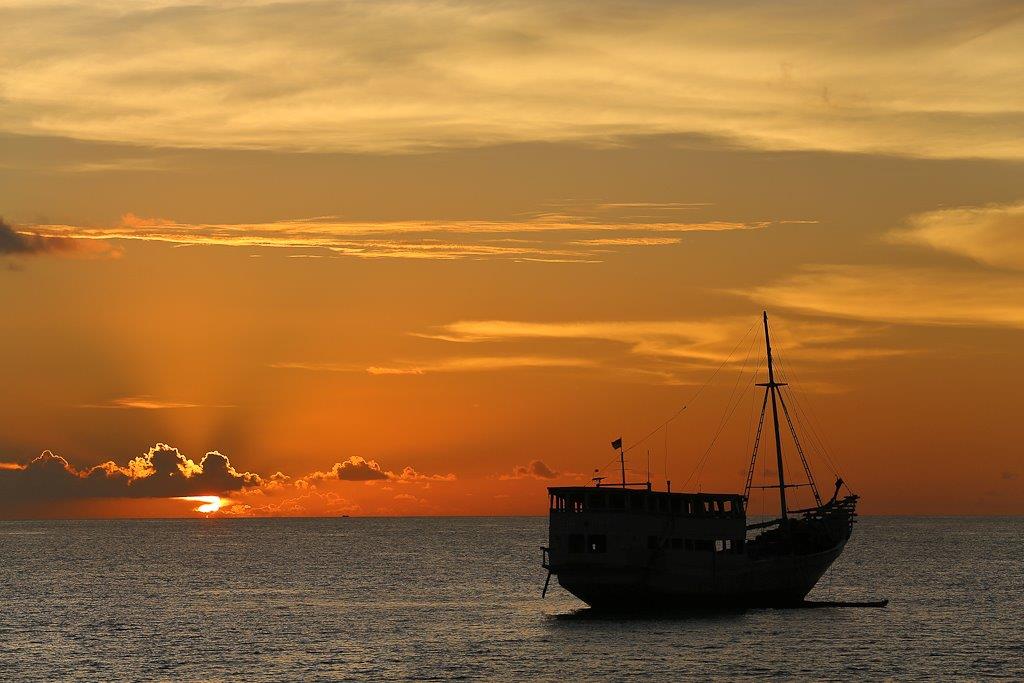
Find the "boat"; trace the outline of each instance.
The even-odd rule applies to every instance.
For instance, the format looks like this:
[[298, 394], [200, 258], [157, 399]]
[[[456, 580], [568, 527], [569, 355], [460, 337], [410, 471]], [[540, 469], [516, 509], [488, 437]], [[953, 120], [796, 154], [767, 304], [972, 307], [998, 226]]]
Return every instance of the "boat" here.
[[[673, 492], [669, 481], [664, 492], [653, 490], [651, 482], [629, 483], [626, 476], [625, 455], [621, 437], [611, 443], [618, 450], [621, 481], [613, 484], [595, 476], [593, 485], [549, 487], [549, 545], [542, 548], [542, 567], [548, 571], [543, 596], [553, 575], [560, 586], [594, 609], [782, 607], [799, 605], [844, 549], [856, 521], [857, 494], [840, 495], [845, 482], [838, 476], [830, 499], [823, 500], [794, 427], [782, 388], [788, 384], [776, 381], [767, 312], [762, 313], [768, 381], [755, 384], [765, 392], [743, 493]], [[751, 485], [769, 406], [774, 435], [776, 482], [762, 486]], [[778, 489], [779, 517], [748, 523], [747, 508], [752, 488]], [[807, 481], [787, 484], [780, 427], [780, 407], [787, 423]], [[797, 487], [810, 487], [815, 505], [802, 509], [788, 509], [787, 491]]]

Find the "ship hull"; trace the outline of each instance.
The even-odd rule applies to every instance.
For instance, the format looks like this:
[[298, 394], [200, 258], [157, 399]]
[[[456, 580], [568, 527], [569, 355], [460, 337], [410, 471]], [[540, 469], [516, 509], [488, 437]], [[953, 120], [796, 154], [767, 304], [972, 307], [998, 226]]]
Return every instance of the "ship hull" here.
[[747, 607], [782, 607], [799, 605], [843, 550], [846, 540], [834, 547], [814, 554], [769, 556], [755, 559], [747, 557], [727, 558], [733, 562], [713, 563], [709, 566], [686, 566], [656, 565], [648, 568], [622, 567], [569, 566], [558, 569], [557, 580], [561, 586], [593, 608], [608, 610], [738, 608]]

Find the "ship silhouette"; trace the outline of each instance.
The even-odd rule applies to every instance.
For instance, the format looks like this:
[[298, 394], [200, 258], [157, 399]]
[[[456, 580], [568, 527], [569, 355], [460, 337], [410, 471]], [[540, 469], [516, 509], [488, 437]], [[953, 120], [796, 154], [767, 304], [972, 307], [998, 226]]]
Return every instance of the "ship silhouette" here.
[[[621, 438], [611, 444], [619, 451], [621, 482], [611, 484], [596, 476], [594, 486], [549, 487], [549, 545], [543, 548], [543, 567], [548, 570], [544, 594], [553, 575], [564, 589], [594, 608], [615, 609], [798, 606], [842, 551], [851, 535], [856, 516], [857, 494], [839, 496], [845, 483], [838, 477], [831, 498], [823, 501], [792, 421], [781, 388], [787, 384], [776, 381], [767, 313], [762, 315], [767, 359], [768, 381], [756, 385], [765, 388], [755, 441], [743, 493], [689, 493], [654, 490], [650, 482], [628, 483]], [[776, 483], [763, 486], [751, 485], [766, 417], [770, 412], [778, 477]], [[780, 516], [775, 519], [748, 524], [747, 506], [752, 488], [778, 489]], [[781, 407], [806, 476], [806, 483], [786, 483], [779, 418]], [[791, 511], [787, 504], [787, 489], [809, 486], [816, 505]]]

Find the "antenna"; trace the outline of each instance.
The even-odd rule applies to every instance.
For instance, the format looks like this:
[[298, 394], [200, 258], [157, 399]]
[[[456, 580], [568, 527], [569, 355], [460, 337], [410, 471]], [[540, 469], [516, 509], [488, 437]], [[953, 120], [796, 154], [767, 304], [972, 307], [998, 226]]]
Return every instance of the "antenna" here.
[[647, 452], [647, 470], [646, 483], [648, 491], [652, 490], [651, 489], [651, 468], [650, 464], [651, 462], [650, 455], [650, 450], [648, 447]]
[[624, 461], [624, 451], [620, 446], [619, 452], [620, 458], [621, 480], [621, 487], [626, 489], [626, 481]]

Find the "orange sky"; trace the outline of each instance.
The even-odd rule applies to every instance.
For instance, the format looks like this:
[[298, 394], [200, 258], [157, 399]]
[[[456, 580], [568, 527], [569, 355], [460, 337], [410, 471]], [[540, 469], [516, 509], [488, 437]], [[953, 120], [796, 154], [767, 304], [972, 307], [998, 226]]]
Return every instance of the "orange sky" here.
[[194, 3], [185, 8], [154, 0], [135, 5], [0, 3], [9, 31], [0, 52], [0, 302], [1, 306], [0, 505], [1, 517], [182, 516], [203, 503], [180, 498], [215, 494], [228, 500], [216, 514], [540, 514], [550, 485], [583, 482], [615, 456], [608, 443], [621, 434], [628, 447], [688, 404], [677, 420], [628, 455], [636, 477], [645, 477], [649, 452], [655, 485], [740, 491], [748, 462], [760, 310], [768, 308], [784, 367], [824, 442], [804, 437], [823, 489], [832, 486], [825, 450], [872, 514], [1024, 514], [1024, 459], [1019, 416], [1024, 405], [1024, 73], [1019, 69], [1024, 23], [1020, 6], [1003, 2], [775, 8], [735, 4], [639, 5], [368, 3]]

